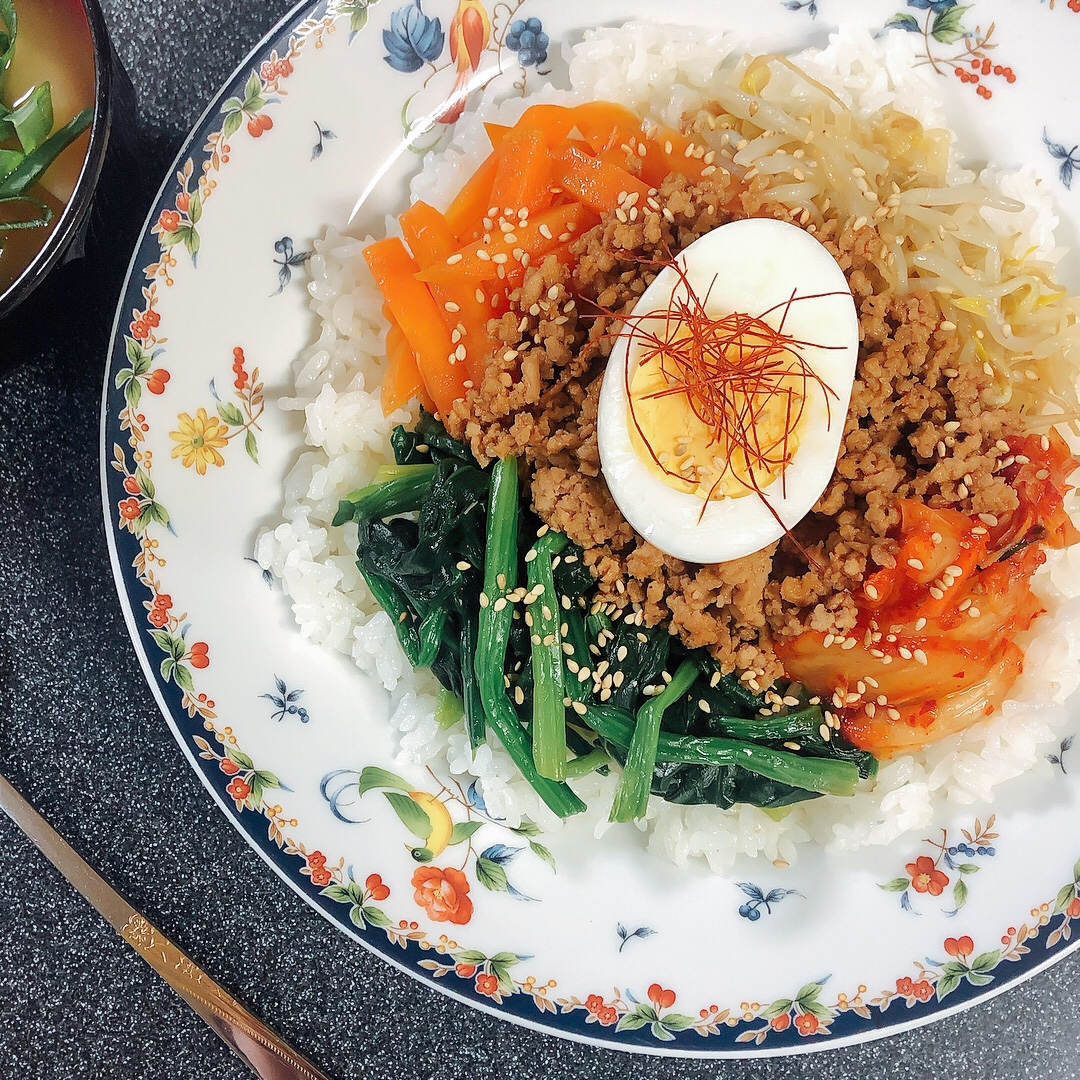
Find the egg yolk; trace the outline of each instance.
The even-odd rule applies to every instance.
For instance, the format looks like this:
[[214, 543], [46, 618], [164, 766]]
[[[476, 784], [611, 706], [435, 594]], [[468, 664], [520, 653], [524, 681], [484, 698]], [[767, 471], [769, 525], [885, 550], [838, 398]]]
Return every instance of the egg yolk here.
[[628, 424], [632, 446], [646, 467], [673, 489], [707, 499], [739, 498], [763, 489], [780, 477], [796, 451], [806, 388], [795, 354], [781, 347], [768, 349], [769, 373], [762, 375], [760, 362], [763, 348], [760, 337], [740, 336], [709, 352], [707, 365], [695, 364], [691, 331], [679, 323], [667, 337], [668, 349], [651, 348], [633, 368], [629, 387]]

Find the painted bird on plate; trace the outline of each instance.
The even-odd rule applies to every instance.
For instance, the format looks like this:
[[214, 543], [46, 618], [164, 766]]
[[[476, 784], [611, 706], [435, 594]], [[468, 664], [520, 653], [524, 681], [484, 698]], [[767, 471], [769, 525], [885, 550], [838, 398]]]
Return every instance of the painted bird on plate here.
[[479, 67], [483, 53], [490, 41], [492, 32], [491, 20], [483, 4], [478, 0], [461, 0], [449, 28], [449, 40], [451, 60], [456, 64], [457, 76], [446, 106], [437, 118], [440, 123], [448, 124], [456, 122], [463, 112], [467, 96], [466, 89], [472, 77]]

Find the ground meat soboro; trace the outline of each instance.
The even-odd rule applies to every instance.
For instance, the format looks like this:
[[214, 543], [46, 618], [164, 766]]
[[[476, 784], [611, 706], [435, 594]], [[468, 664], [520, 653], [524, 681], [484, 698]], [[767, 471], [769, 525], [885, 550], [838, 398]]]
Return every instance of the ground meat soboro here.
[[816, 233], [848, 277], [859, 310], [862, 345], [841, 451], [833, 478], [812, 512], [780, 543], [732, 562], [695, 566], [666, 555], [642, 539], [622, 517], [600, 473], [596, 413], [605, 364], [620, 324], [655, 276], [655, 267], [707, 231], [736, 217], [767, 216], [801, 224], [789, 208], [770, 199], [760, 183], [742, 184], [722, 169], [693, 186], [673, 175], [661, 186], [657, 211], [646, 207], [609, 217], [573, 244], [578, 266], [571, 272], [553, 257], [530, 269], [497, 328], [501, 345], [480, 385], [473, 386], [446, 420], [451, 434], [468, 441], [479, 460], [515, 455], [525, 459], [531, 471], [533, 508], [544, 521], [582, 546], [608, 610], [641, 619], [646, 625], [665, 624], [690, 647], [707, 647], [725, 669], [752, 673], [765, 684], [782, 674], [772, 642], [810, 628], [841, 634], [857, 621], [852, 592], [878, 567], [894, 565], [896, 498], [908, 497], [971, 514], [999, 515], [1014, 509], [1018, 501], [1003, 477], [994, 475], [998, 441], [1022, 430], [1018, 415], [994, 401], [995, 382], [973, 355], [961, 354], [961, 343], [930, 292], [890, 293], [878, 269], [885, 250], [872, 223], [827, 221]]

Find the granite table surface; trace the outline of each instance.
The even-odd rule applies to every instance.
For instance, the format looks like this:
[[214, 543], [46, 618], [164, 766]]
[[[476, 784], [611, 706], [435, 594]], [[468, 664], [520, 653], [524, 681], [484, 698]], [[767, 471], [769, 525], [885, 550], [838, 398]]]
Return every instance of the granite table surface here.
[[[332, 927], [279, 881], [215, 807], [178, 748], [153, 702], [129, 643], [109, 569], [98, 491], [99, 399], [109, 331], [133, 238], [169, 163], [193, 122], [232, 68], [291, 5], [285, 0], [105, 0], [106, 15], [117, 51], [134, 84], [137, 108], [128, 159], [105, 178], [87, 258], [56, 273], [44, 287], [32, 333], [13, 343], [0, 326], [0, 350], [16, 348], [22, 361], [0, 381], [0, 767], [73, 843], [145, 913], [227, 987], [336, 1079], [483, 1080], [490, 1077], [643, 1080], [906, 1077], [1059, 1079], [1080, 1075], [1080, 953], [1000, 997], [938, 1023], [873, 1044], [784, 1059], [712, 1062], [637, 1057], [575, 1044], [509, 1025], [442, 996], [377, 959]], [[4, 816], [0, 814], [0, 1076], [6, 1079], [239, 1080], [249, 1072], [70, 888]]]

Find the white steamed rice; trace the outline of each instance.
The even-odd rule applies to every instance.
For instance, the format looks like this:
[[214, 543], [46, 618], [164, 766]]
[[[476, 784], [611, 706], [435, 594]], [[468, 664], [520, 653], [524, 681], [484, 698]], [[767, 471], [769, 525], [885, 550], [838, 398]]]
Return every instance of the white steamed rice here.
[[[400, 733], [400, 761], [431, 765], [478, 787], [491, 813], [513, 825], [527, 817], [549, 830], [559, 825], [496, 744], [471, 752], [464, 730], [441, 731], [434, 718], [437, 683], [428, 671], [413, 671], [398, 644], [391, 620], [375, 603], [355, 565], [356, 526], [330, 527], [340, 498], [369, 482], [380, 465], [392, 459], [388, 438], [392, 427], [411, 418], [403, 411], [384, 419], [379, 400], [385, 330], [379, 294], [360, 255], [365, 242], [329, 230], [309, 262], [311, 303], [321, 322], [320, 336], [295, 363], [295, 395], [281, 400], [281, 408], [304, 412], [307, 447], [286, 478], [280, 524], [259, 535], [257, 561], [280, 579], [304, 638], [348, 655], [392, 694], [392, 723]], [[924, 830], [952, 806], [988, 802], [998, 786], [1041, 763], [1069, 717], [1063, 702], [1080, 685], [1080, 556], [1057, 552], [1034, 582], [1051, 613], [1038, 620], [1026, 638], [1025, 672], [996, 716], [921, 753], [883, 763], [874, 787], [849, 799], [823, 798], [799, 805], [779, 821], [755, 808], [680, 807], [652, 798], [643, 823], [649, 850], [680, 864], [701, 856], [716, 873], [726, 870], [740, 853], [791, 862], [799, 845], [810, 841], [843, 850], [889, 843], [906, 832]], [[671, 124], [703, 102], [718, 65], [744, 45], [733, 37], [650, 23], [595, 30], [568, 55], [572, 93], [545, 88], [540, 94], [500, 102], [491, 92], [455, 126], [451, 145], [428, 158], [412, 183], [412, 196], [443, 208], [489, 150], [480, 116], [510, 124], [537, 98], [568, 103], [599, 98], [616, 99]], [[862, 113], [891, 104], [931, 125], [943, 116], [932, 76], [914, 66], [907, 34], [891, 34], [875, 41], [866, 32], [840, 31], [825, 50], [805, 52], [795, 60]], [[999, 190], [1028, 204], [1022, 223], [1042, 257], [1051, 255], [1056, 217], [1032, 175], [1022, 172], [990, 176]], [[587, 803], [597, 837], [603, 833], [617, 778], [594, 774], [572, 784]], [[1002, 235], [1016, 230], [1017, 215], [998, 222], [983, 211]]]

